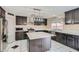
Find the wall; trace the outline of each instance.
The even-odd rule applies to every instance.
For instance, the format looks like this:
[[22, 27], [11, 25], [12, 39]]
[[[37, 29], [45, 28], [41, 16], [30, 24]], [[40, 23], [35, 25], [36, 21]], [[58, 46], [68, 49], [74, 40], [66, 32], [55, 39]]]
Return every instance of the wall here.
[[7, 28], [8, 30], [8, 37], [7, 42], [10, 43], [15, 41], [15, 16], [9, 15], [6, 13], [6, 19], [8, 22]]
[[64, 21], [63, 18], [55, 17], [50, 17], [52, 18], [48, 18], [47, 24], [49, 25], [46, 25], [50, 28], [51, 28], [51, 24], [54, 23], [63, 23], [64, 25]]
[[79, 24], [72, 24], [68, 25], [64, 25], [64, 29], [68, 29], [79, 30]]
[[47, 27], [51, 28], [51, 26], [53, 18], [48, 18], [47, 21]]

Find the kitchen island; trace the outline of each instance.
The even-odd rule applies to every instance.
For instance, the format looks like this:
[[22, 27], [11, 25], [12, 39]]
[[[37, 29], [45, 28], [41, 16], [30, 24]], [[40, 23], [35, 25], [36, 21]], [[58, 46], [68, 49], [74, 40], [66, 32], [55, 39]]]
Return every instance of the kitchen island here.
[[51, 47], [51, 34], [43, 32], [31, 32], [27, 33], [27, 34], [29, 38], [28, 42], [29, 46], [28, 44], [29, 50], [29, 52], [43, 52], [49, 50]]

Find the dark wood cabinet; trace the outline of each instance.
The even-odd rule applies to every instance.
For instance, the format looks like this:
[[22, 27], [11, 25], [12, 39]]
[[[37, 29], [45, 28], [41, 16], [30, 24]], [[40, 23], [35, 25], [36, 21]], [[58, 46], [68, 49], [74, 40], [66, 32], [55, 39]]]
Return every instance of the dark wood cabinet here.
[[79, 8], [78, 8], [68, 11], [65, 12], [65, 24], [79, 24]]
[[21, 16], [16, 16], [16, 25], [26, 25], [27, 23], [27, 17]]

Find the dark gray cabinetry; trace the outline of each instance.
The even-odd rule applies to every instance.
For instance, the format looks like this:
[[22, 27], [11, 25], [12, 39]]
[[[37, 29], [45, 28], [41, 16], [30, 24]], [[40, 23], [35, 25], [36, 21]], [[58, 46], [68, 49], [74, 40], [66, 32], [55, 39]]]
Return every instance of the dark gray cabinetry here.
[[60, 33], [56, 33], [57, 37], [56, 36], [56, 41], [60, 42], [61, 44], [62, 40], [62, 34]]
[[74, 48], [78, 50], [79, 50], [79, 36], [75, 36], [74, 39]]
[[78, 8], [68, 11], [65, 12], [65, 24], [79, 24], [79, 8]]
[[16, 16], [16, 25], [26, 25], [27, 23], [27, 17], [21, 16]]
[[66, 35], [65, 34], [56, 32], [56, 41], [60, 42], [61, 43], [66, 44]]
[[56, 41], [68, 46], [77, 50], [79, 50], [79, 36], [68, 34], [56, 32], [56, 40], [55, 38]]
[[66, 34], [62, 34], [62, 42], [65, 46], [67, 42], [67, 39]]
[[34, 20], [34, 25], [47, 25], [47, 20], [48, 19], [44, 18], [40, 20], [39, 21], [37, 17], [35, 21]]
[[17, 40], [23, 40], [24, 38], [24, 33], [22, 32], [17, 31], [15, 34], [16, 35], [15, 38]]
[[67, 44], [66, 45], [70, 47], [74, 48], [74, 36], [72, 35], [67, 35]]

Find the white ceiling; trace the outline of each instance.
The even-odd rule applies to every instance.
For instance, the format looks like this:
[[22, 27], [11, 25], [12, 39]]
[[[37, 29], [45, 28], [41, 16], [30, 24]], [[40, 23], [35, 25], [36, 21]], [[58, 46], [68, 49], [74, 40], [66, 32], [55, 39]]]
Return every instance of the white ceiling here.
[[40, 14], [42, 16], [46, 18], [56, 16], [63, 16], [65, 11], [72, 10], [70, 9], [78, 8], [78, 6], [2, 6], [2, 8], [3, 8], [8, 12], [12, 13], [16, 15], [27, 16], [32, 16], [30, 15], [34, 14], [34, 12], [33, 8], [41, 9]]

